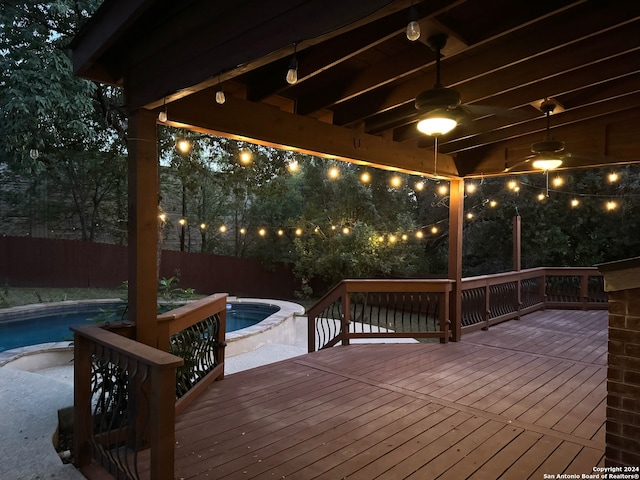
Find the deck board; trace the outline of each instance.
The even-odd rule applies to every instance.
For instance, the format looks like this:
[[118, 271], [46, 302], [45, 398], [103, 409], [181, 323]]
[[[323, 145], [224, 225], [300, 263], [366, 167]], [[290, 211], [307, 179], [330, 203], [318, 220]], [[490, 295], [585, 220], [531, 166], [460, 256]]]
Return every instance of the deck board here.
[[607, 312], [543, 311], [463, 336], [461, 343], [355, 344], [326, 350], [227, 376], [224, 381], [216, 382], [178, 417], [176, 424], [176, 477], [187, 479], [365, 479], [507, 479], [543, 478], [543, 473], [588, 473], [603, 462], [606, 403]]

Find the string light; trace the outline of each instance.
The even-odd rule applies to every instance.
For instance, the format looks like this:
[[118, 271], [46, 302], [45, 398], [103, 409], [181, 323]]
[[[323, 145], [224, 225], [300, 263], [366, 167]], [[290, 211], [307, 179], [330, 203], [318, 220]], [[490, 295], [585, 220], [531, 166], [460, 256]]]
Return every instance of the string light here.
[[572, 208], [574, 208], [578, 206], [579, 206], [580, 202], [577, 198], [572, 198], [570, 204]]
[[606, 205], [606, 209], [609, 211], [611, 211], [615, 210], [618, 206], [618, 205], [615, 201], [611, 200], [609, 201], [608, 201]]
[[158, 215], [159, 220], [164, 223], [167, 219], [167, 215], [164, 213], [162, 213]]
[[242, 149], [239, 154], [239, 158], [240, 162], [244, 165], [249, 165], [252, 161], [252, 152], [246, 149]]
[[468, 212], [466, 216], [468, 220], [472, 220], [474, 218], [474, 214], [472, 212]]
[[415, 191], [420, 191], [424, 190], [425, 186], [425, 185], [423, 181], [419, 181], [415, 183], [414, 188]]
[[301, 228], [297, 228], [295, 231], [296, 236], [301, 236], [303, 232]]
[[293, 55], [289, 63], [289, 67], [286, 76], [286, 82], [291, 85], [297, 84], [298, 78], [298, 62], [296, 54], [297, 49], [297, 45], [298, 44], [294, 43], [294, 50]]
[[292, 161], [288, 163], [288, 170], [293, 173], [297, 172], [299, 169], [299, 164], [297, 160], [292, 160]]
[[510, 180], [507, 185], [510, 190], [514, 190], [515, 191], [518, 186], [518, 183], [514, 180]]
[[495, 208], [497, 206], [498, 202], [495, 200], [490, 200], [489, 203], [490, 207]]
[[218, 88], [215, 95], [215, 99], [216, 103], [221, 105], [225, 103], [226, 101], [226, 97], [222, 88], [220, 77], [220, 73], [218, 76]]
[[466, 192], [470, 194], [474, 193], [476, 191], [477, 187], [475, 183], [468, 183], [466, 186]]
[[241, 234], [244, 235], [246, 234], [246, 230], [245, 228], [241, 228], [240, 231]]
[[219, 228], [219, 230], [221, 233], [225, 233], [227, 231], [227, 227], [225, 225], [221, 225]]
[[610, 183], [614, 183], [618, 181], [619, 180], [619, 176], [616, 172], [612, 172], [608, 175], [608, 179]]
[[561, 177], [557, 176], [556, 176], [553, 181], [553, 185], [556, 187], [563, 185], [564, 181]]
[[342, 233], [346, 235], [348, 235], [350, 233], [350, 229], [348, 227], [344, 227], [342, 230]]
[[163, 123], [167, 121], [168, 117], [167, 113], [166, 100], [166, 96], [163, 100], [163, 109], [158, 115], [158, 120]]
[[390, 180], [390, 185], [394, 188], [399, 188], [402, 184], [402, 180], [400, 176], [396, 175], [394, 175]]
[[448, 186], [444, 184], [441, 184], [438, 188], [438, 193], [441, 195], [446, 195], [448, 192]]
[[340, 172], [338, 168], [334, 166], [335, 167], [330, 168], [328, 172], [328, 174], [329, 178], [334, 179], [334, 180], [340, 177]]
[[422, 239], [424, 236], [423, 232], [420, 230], [416, 232], [416, 236], [418, 239]]
[[409, 22], [406, 29], [406, 36], [408, 40], [413, 41], [418, 40], [421, 34], [420, 27], [418, 20], [417, 13], [415, 8], [412, 3], [410, 8], [409, 17]]
[[439, 231], [438, 227], [434, 225], [431, 229], [431, 233], [435, 235], [435, 233], [436, 235]]
[[406, 234], [402, 234], [401, 238], [403, 241], [407, 241], [408, 239], [408, 235]]
[[207, 224], [206, 226], [206, 222], [205, 224], [204, 222], [200, 224], [200, 229], [202, 230], [206, 230]]
[[260, 228], [258, 232], [258, 234], [262, 237], [264, 237], [266, 234], [267, 233], [265, 228]]
[[189, 140], [182, 138], [177, 141], [176, 146], [179, 151], [184, 154], [189, 153], [191, 149], [191, 143]]
[[539, 201], [543, 201], [548, 197], [543, 193], [539, 193], [537, 197]]
[[397, 241], [397, 237], [394, 235], [389, 235], [389, 243], [395, 243]]
[[284, 231], [281, 229], [280, 228], [277, 232], [278, 237], [279, 236], [283, 236], [284, 235]]
[[368, 184], [371, 180], [371, 175], [368, 173], [370, 172], [364, 171], [360, 176], [360, 181], [365, 184]]
[[383, 241], [384, 243], [384, 236], [379, 236], [378, 238], [378, 242], [382, 243]]
[[185, 226], [187, 224], [187, 220], [184, 218], [180, 218], [178, 222], [181, 226]]

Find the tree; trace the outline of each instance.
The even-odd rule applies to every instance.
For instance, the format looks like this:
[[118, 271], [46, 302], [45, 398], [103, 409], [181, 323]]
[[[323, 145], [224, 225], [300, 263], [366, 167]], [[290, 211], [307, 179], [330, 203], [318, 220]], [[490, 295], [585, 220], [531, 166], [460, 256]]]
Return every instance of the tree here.
[[30, 195], [45, 188], [49, 203], [48, 214], [43, 220], [51, 225], [46, 230], [58, 230], [62, 235], [79, 237], [86, 240], [97, 240], [99, 231], [105, 235], [122, 235], [121, 225], [125, 218], [121, 196], [124, 189], [125, 120], [120, 90], [81, 79], [73, 75], [71, 61], [67, 54], [69, 43], [79, 29], [100, 4], [97, 0], [59, 0], [54, 2], [28, 2], [6, 1], [0, 3], [0, 155], [11, 171], [30, 179], [26, 193]]

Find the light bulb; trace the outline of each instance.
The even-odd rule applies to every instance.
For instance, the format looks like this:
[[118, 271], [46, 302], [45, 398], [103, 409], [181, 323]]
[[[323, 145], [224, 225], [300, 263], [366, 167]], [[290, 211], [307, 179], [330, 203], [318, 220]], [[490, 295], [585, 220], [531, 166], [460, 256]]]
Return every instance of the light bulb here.
[[574, 207], [574, 208], [578, 206], [580, 202], [579, 201], [579, 200], [575, 198], [571, 200], [571, 206]]
[[288, 73], [287, 71], [286, 79], [287, 83], [292, 85], [296, 83], [297, 83], [297, 69], [293, 68], [289, 68]]
[[406, 35], [409, 41], [415, 41], [419, 39], [421, 33], [420, 30], [420, 26], [418, 22], [414, 20], [413, 20], [408, 23], [406, 30]]
[[360, 181], [365, 184], [370, 182], [371, 181], [371, 177], [369, 173], [367, 172], [363, 172], [360, 177]]
[[224, 93], [222, 89], [220, 89], [216, 91], [215, 98], [216, 103], [221, 105], [225, 103], [226, 102], [226, 98]]
[[158, 120], [161, 122], [166, 122], [168, 117], [167, 116], [167, 112], [165, 111], [160, 111], [158, 115]]

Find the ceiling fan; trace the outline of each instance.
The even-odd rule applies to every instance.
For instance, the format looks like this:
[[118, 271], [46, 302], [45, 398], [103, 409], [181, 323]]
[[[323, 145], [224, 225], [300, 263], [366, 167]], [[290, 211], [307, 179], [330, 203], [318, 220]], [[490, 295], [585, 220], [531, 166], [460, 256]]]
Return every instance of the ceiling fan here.
[[443, 86], [440, 79], [440, 66], [441, 52], [445, 46], [448, 38], [447, 34], [434, 34], [427, 39], [427, 45], [436, 53], [436, 80], [433, 87], [418, 94], [415, 99], [415, 105], [419, 119], [417, 127], [420, 132], [433, 136], [443, 135], [449, 132], [463, 120], [473, 114], [482, 114], [515, 115], [512, 110], [497, 107], [468, 105], [462, 104], [460, 94], [457, 90]]
[[554, 140], [550, 135], [550, 116], [557, 107], [557, 103], [552, 99], [546, 98], [540, 105], [540, 110], [545, 114], [546, 120], [546, 127], [544, 137], [542, 141], [531, 144], [531, 155], [511, 166], [507, 165], [504, 172], [508, 172], [529, 162], [536, 169], [546, 171], [561, 167], [564, 157], [570, 154], [563, 154], [565, 145], [563, 141]]

